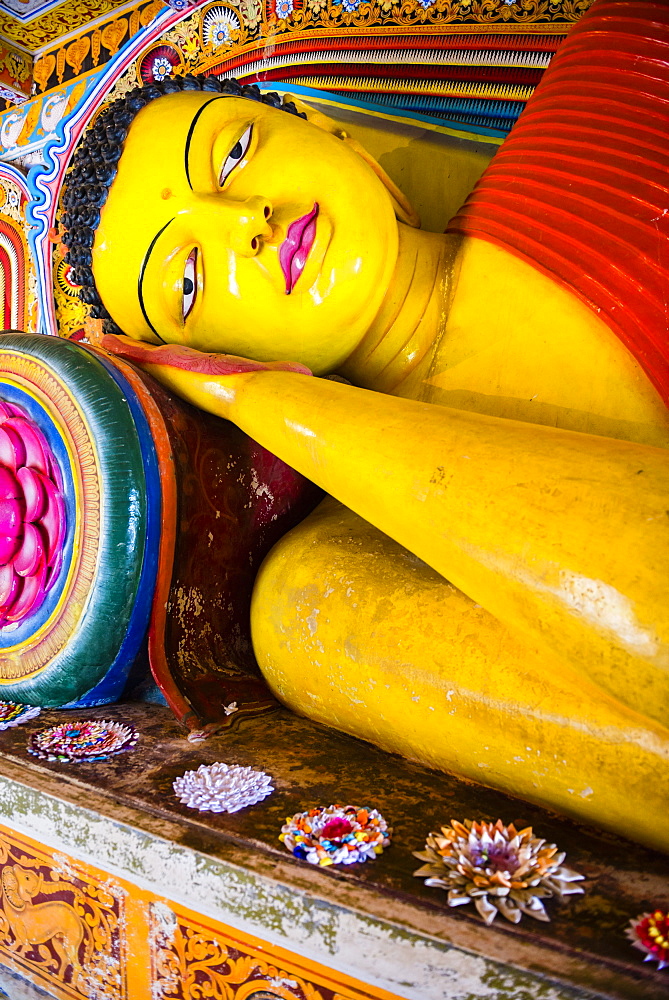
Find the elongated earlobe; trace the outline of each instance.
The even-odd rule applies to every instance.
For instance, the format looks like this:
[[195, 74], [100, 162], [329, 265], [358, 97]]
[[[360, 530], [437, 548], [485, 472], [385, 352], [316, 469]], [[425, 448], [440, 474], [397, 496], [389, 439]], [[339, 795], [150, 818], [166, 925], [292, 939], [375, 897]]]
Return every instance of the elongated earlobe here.
[[339, 137], [367, 163], [381, 181], [391, 197], [396, 215], [398, 220], [414, 228], [421, 228], [421, 219], [407, 198], [396, 185], [374, 157], [358, 141], [344, 133]]
[[392, 180], [380, 164], [365, 148], [362, 144], [352, 137], [332, 119], [308, 105], [293, 95], [285, 95], [285, 99], [293, 101], [299, 111], [305, 113], [308, 121], [340, 139], [367, 163], [387, 190], [391, 198], [397, 219], [405, 224], [414, 228], [420, 228], [421, 223], [420, 218], [408, 199]]

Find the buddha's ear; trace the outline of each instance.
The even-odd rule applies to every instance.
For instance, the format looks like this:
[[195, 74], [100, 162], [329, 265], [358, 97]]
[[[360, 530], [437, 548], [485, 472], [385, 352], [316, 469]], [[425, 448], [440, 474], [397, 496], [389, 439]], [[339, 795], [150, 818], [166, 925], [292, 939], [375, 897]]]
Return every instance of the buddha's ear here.
[[374, 157], [366, 150], [362, 144], [348, 134], [341, 125], [318, 110], [312, 107], [293, 95], [285, 94], [285, 100], [292, 101], [300, 112], [304, 112], [309, 122], [340, 139], [365, 161], [382, 183], [390, 195], [396, 216], [398, 220], [414, 228], [420, 228], [420, 218], [411, 204]]

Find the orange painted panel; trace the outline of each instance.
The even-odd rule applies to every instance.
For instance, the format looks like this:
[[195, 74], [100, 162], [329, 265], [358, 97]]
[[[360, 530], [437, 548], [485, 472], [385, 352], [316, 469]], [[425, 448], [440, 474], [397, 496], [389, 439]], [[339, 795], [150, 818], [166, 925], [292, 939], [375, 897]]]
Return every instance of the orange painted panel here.
[[0, 962], [60, 998], [89, 998], [97, 993], [106, 1000], [131, 1000], [126, 977], [125, 892], [116, 881], [103, 874], [46, 849], [40, 845], [0, 826], [0, 872], [1, 894], [0, 927]]
[[157, 907], [152, 907], [152, 982], [160, 986], [156, 990], [159, 996], [176, 1000], [193, 1000], [202, 996], [225, 1000], [334, 1000], [397, 1000], [396, 995], [364, 984], [342, 973], [330, 970], [315, 962], [213, 921], [202, 922], [202, 918], [178, 906], [173, 906], [176, 921], [167, 933], [164, 916]]
[[210, 919], [87, 864], [51, 850], [25, 836], [0, 825], [0, 962], [61, 1000], [144, 1000], [154, 995], [169, 1000], [195, 1000], [206, 996], [216, 1000], [399, 1000], [394, 995]]

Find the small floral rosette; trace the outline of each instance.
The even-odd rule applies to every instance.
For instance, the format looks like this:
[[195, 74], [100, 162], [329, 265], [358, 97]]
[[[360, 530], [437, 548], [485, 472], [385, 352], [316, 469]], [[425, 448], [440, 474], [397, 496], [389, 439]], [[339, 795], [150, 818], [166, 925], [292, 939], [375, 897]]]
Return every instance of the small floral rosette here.
[[319, 807], [288, 817], [279, 838], [285, 846], [295, 857], [323, 867], [335, 864], [352, 864], [372, 860], [389, 846], [392, 832], [382, 815], [376, 810], [365, 807], [335, 805]]
[[137, 743], [138, 733], [132, 726], [107, 721], [91, 720], [81, 721], [79, 720], [54, 726], [33, 735], [29, 741], [27, 749], [29, 753], [41, 759], [53, 761], [68, 762], [99, 761], [132, 748]]
[[652, 912], [646, 912], [631, 920], [626, 933], [633, 946], [644, 953], [646, 962], [657, 961], [659, 970], [669, 967], [669, 911], [665, 912], [659, 909]]
[[0, 701], [0, 731], [15, 727], [25, 723], [39, 716], [41, 711], [40, 707], [11, 702]]
[[174, 790], [181, 803], [192, 809], [217, 813], [233, 813], [260, 802], [273, 792], [272, 777], [265, 772], [237, 765], [229, 765], [223, 762], [217, 762], [211, 765], [202, 765], [196, 770], [189, 771], [174, 780], [173, 785]]
[[583, 876], [564, 866], [565, 854], [555, 845], [534, 836], [531, 826], [517, 831], [513, 824], [504, 825], [500, 819], [493, 823], [484, 821], [452, 820], [450, 825], [442, 827], [440, 832], [429, 834], [424, 852], [414, 852], [414, 856], [426, 863], [414, 872], [415, 876], [424, 878], [427, 886], [446, 890], [448, 905], [452, 907], [473, 903], [486, 924], [490, 925], [498, 913], [515, 925], [525, 914], [546, 923], [550, 918], [543, 904], [543, 899], [583, 893], [583, 888], [573, 883], [583, 881]]

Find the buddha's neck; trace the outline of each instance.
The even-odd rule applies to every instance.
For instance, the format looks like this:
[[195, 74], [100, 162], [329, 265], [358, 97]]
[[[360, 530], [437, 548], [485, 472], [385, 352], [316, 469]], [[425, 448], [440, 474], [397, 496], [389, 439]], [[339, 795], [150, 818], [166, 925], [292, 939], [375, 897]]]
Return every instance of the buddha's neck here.
[[357, 385], [388, 393], [420, 395], [420, 382], [429, 369], [446, 321], [452, 266], [459, 241], [456, 237], [424, 232], [399, 224], [399, 250], [396, 268], [384, 301], [372, 325], [356, 349], [340, 369], [340, 373]]

